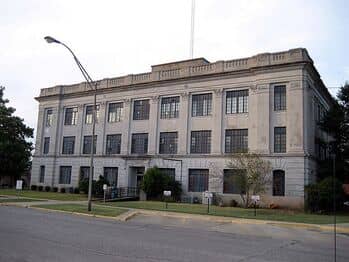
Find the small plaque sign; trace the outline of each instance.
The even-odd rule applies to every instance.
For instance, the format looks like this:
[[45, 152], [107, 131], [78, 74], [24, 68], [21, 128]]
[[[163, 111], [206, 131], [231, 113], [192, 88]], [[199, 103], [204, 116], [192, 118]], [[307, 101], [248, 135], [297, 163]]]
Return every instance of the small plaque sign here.
[[16, 183], [16, 190], [22, 190], [23, 182], [22, 180], [17, 180]]
[[206, 191], [204, 193], [204, 197], [207, 198], [212, 198], [213, 196], [212, 192]]
[[107, 190], [107, 184], [103, 184], [103, 189], [104, 191]]
[[251, 197], [252, 201], [256, 202], [260, 201], [260, 196], [258, 195], [252, 195]]
[[163, 191], [163, 195], [166, 196], [171, 196], [171, 191]]

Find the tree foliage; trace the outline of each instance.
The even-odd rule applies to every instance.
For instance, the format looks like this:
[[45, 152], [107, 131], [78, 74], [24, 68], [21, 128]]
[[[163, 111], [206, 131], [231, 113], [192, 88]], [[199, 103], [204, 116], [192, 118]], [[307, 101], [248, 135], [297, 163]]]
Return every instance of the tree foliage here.
[[24, 124], [24, 120], [14, 115], [15, 108], [7, 106], [9, 100], [4, 98], [4, 87], [0, 86], [0, 176], [10, 176], [14, 181], [20, 177], [29, 167], [32, 147], [32, 143], [27, 140], [33, 137], [33, 129]]
[[[323, 120], [320, 123], [320, 127], [325, 131], [330, 134], [333, 139], [329, 142], [330, 149], [330, 153], [334, 153], [336, 157], [336, 174], [340, 181], [349, 183], [349, 166], [348, 162], [349, 158], [349, 84], [347, 83], [341, 87], [338, 93], [337, 98], [338, 98], [330, 109], [325, 115]], [[329, 162], [329, 160], [324, 160], [319, 162], [320, 166], [319, 173], [319, 179], [323, 179], [327, 177], [332, 175], [332, 163]]]
[[150, 168], [145, 172], [141, 186], [142, 190], [147, 194], [147, 197], [153, 198], [157, 198], [162, 197], [164, 189], [165, 190], [170, 190], [174, 199], [178, 199], [181, 193], [181, 184], [177, 181], [176, 181], [169, 176], [164, 174], [163, 172], [155, 166], [155, 167]]
[[237, 179], [235, 179], [241, 191], [240, 195], [246, 209], [249, 205], [250, 201], [250, 196], [265, 192], [268, 185], [270, 185], [271, 179], [270, 173], [272, 170], [271, 164], [268, 160], [263, 160], [258, 154], [254, 153], [242, 153], [238, 154], [234, 154], [233, 159], [229, 162], [228, 167], [240, 170]]

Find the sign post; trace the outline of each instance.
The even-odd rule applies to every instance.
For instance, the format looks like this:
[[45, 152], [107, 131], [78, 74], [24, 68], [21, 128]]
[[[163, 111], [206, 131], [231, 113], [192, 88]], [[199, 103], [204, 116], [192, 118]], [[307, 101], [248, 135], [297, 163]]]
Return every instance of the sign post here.
[[256, 208], [257, 202], [261, 201], [260, 200], [260, 196], [258, 195], [252, 195], [251, 198], [254, 203], [254, 216], [256, 216]]
[[104, 204], [106, 200], [106, 196], [107, 184], [103, 184], [104, 198]]
[[17, 180], [16, 183], [16, 189], [18, 196], [19, 194], [19, 193], [22, 189], [23, 185], [23, 181], [21, 180]]
[[206, 191], [204, 193], [204, 197], [207, 198], [207, 212], [209, 215], [210, 209], [209, 211], [210, 206], [209, 208], [210, 204], [210, 200], [211, 200], [213, 196], [212, 192]]
[[163, 191], [163, 193], [165, 200], [165, 204], [166, 210], [168, 207], [168, 205], [167, 198], [171, 196], [171, 191]]

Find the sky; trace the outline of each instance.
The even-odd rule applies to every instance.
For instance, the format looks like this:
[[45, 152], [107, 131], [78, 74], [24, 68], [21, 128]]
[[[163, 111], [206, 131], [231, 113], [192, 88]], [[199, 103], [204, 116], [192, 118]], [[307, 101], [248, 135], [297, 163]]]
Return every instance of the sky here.
[[[0, 86], [5, 86], [5, 97], [10, 100], [10, 105], [17, 109], [16, 113], [31, 127], [36, 128], [38, 109], [38, 102], [33, 98], [39, 95], [40, 89], [56, 85], [82, 82], [83, 78], [69, 52], [60, 45], [48, 44], [42, 38], [49, 34], [72, 48], [93, 79], [100, 79], [150, 71], [151, 65], [186, 59], [190, 59], [191, 0], [109, 0], [90, 1], [86, 0], [0, 0]], [[339, 89], [333, 88], [343, 85], [349, 78], [349, 1], [343, 0], [290, 0], [196, 0], [195, 11], [194, 57], [204, 57], [212, 62], [247, 57], [260, 53], [281, 51], [299, 47], [307, 48], [326, 86], [331, 87], [330, 91], [334, 96]]]

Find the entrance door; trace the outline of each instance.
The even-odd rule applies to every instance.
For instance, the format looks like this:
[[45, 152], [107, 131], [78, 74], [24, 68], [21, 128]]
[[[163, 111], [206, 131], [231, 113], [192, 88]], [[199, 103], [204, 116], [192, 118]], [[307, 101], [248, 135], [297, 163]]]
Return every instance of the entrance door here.
[[145, 167], [141, 166], [143, 167], [130, 167], [129, 180], [129, 186], [131, 187], [135, 187], [139, 188], [143, 179], [145, 168]]

